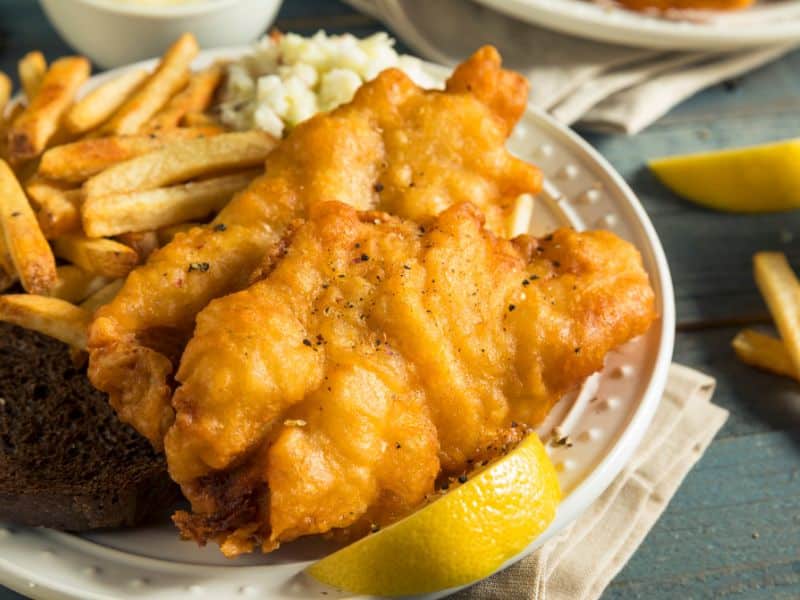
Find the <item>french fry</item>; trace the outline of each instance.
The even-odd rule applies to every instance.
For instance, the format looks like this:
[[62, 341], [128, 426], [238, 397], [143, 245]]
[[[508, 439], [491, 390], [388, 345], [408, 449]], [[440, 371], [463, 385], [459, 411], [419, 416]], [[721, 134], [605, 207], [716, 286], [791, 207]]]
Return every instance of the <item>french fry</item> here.
[[42, 155], [38, 173], [45, 178], [79, 184], [113, 165], [162, 148], [167, 144], [178, 141], [215, 136], [223, 131], [217, 126], [208, 126], [195, 128], [181, 128], [156, 132], [146, 135], [120, 136], [101, 138], [89, 138], [49, 149]]
[[87, 332], [91, 317], [91, 313], [64, 300], [32, 294], [0, 295], [0, 320], [39, 332], [81, 349], [87, 349]]
[[15, 275], [16, 271], [7, 244], [6, 244], [2, 226], [0, 226], [0, 266], [7, 274]]
[[151, 131], [174, 128], [178, 126], [186, 114], [193, 113], [202, 113], [208, 107], [221, 80], [223, 73], [221, 65], [213, 65], [207, 69], [192, 75], [185, 89], [175, 95], [161, 111], [149, 122], [147, 129]]
[[276, 142], [273, 137], [263, 131], [250, 131], [238, 133], [226, 133], [210, 138], [200, 138], [172, 143], [157, 151], [149, 153], [116, 165], [88, 179], [84, 185], [86, 199], [107, 195], [149, 190], [221, 171], [261, 166]]
[[737, 334], [732, 341], [732, 347], [741, 361], [751, 366], [777, 374], [797, 379], [791, 359], [783, 343], [778, 338], [749, 329], [745, 329]]
[[0, 220], [5, 244], [24, 289], [30, 293], [45, 293], [57, 282], [57, 277], [54, 256], [39, 226], [33, 211], [21, 187], [9, 165], [0, 159]]
[[4, 292], [13, 286], [17, 279], [15, 276], [6, 272], [4, 268], [0, 267], [0, 292]]
[[108, 284], [90, 296], [80, 304], [80, 308], [93, 315], [98, 308], [111, 302], [118, 293], [124, 283], [124, 279], [118, 279]]
[[159, 246], [158, 236], [155, 231], [142, 231], [140, 232], [130, 232], [121, 234], [115, 237], [118, 241], [134, 249], [138, 253], [140, 263], [144, 263], [148, 258]]
[[4, 118], [0, 118], [0, 159], [8, 159], [8, 132], [13, 122], [24, 110], [24, 105], [20, 102], [14, 102], [10, 109], [6, 108], [7, 116]]
[[231, 175], [147, 191], [108, 195], [88, 198], [81, 209], [84, 232], [91, 237], [112, 236], [133, 231], [147, 231], [203, 217], [222, 209], [235, 193], [243, 189], [258, 175], [259, 171], [249, 171], [244, 173]]
[[143, 82], [150, 75], [144, 70], [132, 70], [102, 84], [73, 105], [64, 118], [65, 127], [74, 134], [84, 133], [100, 125], [111, 117], [114, 113]]
[[800, 373], [800, 284], [783, 253], [775, 252], [759, 252], [754, 257], [754, 271], [756, 283], [767, 305], [783, 341], [784, 346], [790, 359], [796, 378]]
[[66, 265], [57, 267], [58, 281], [55, 286], [51, 289], [48, 296], [58, 298], [73, 303], [81, 302], [109, 283], [109, 279], [86, 271], [74, 265]]
[[516, 200], [513, 208], [508, 220], [509, 237], [512, 238], [523, 234], [528, 233], [533, 212], [535, 200], [533, 196], [529, 194], [521, 194]]
[[80, 215], [79, 210], [82, 199], [82, 191], [78, 189], [70, 189], [62, 185], [34, 176], [26, 186], [26, 190], [33, 204], [37, 206], [37, 218], [41, 229], [47, 240], [80, 230]]
[[18, 71], [20, 82], [29, 104], [38, 93], [47, 70], [47, 63], [42, 53], [38, 51], [34, 51], [26, 54], [18, 63]]
[[49, 140], [56, 132], [63, 114], [67, 110], [79, 88], [88, 78], [90, 70], [89, 61], [83, 57], [67, 57], [55, 61], [45, 75], [39, 91], [24, 111], [13, 122], [8, 133], [9, 142], [9, 154], [12, 159], [19, 161], [36, 157], [44, 150]]
[[158, 238], [159, 246], [163, 246], [172, 241], [176, 234], [188, 231], [196, 227], [201, 227], [205, 224], [197, 222], [187, 222], [158, 229], [156, 232]]
[[183, 126], [188, 127], [204, 127], [219, 126], [219, 122], [207, 113], [188, 112], [183, 119]]
[[4, 72], [0, 71], [0, 121], [4, 121], [3, 117], [5, 109], [11, 97], [12, 87], [12, 83], [10, 78]]
[[71, 262], [89, 272], [112, 278], [124, 277], [138, 264], [138, 255], [134, 249], [115, 241], [106, 239], [93, 239], [74, 234], [69, 234], [52, 240], [53, 250], [55, 255]]
[[190, 64], [200, 51], [194, 35], [184, 33], [166, 52], [156, 70], [141, 87], [113, 116], [103, 129], [108, 134], [134, 134], [162, 108], [174, 94], [184, 86], [188, 77]]

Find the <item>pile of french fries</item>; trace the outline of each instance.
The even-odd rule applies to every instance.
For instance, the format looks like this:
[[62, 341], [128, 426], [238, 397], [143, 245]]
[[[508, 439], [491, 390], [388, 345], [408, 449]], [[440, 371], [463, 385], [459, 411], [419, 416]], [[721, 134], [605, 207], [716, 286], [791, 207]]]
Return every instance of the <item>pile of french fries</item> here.
[[31, 52], [18, 63], [22, 97], [13, 101], [10, 77], [0, 72], [0, 293], [20, 284], [27, 294], [0, 295], [0, 318], [61, 340], [80, 350], [86, 347], [87, 327], [95, 310], [114, 299], [128, 273], [179, 231], [204, 224], [259, 173], [276, 140], [261, 131], [228, 132], [207, 114], [225, 72], [221, 63], [193, 73], [190, 66], [200, 50], [192, 34], [184, 34], [167, 50], [154, 71], [132, 70], [106, 81], [81, 97], [81, 89], [90, 77], [90, 61], [78, 56], [60, 58], [48, 66], [41, 52]]
[[780, 339], [751, 329], [745, 329], [734, 338], [732, 345], [738, 357], [746, 364], [800, 381], [800, 284], [785, 255], [779, 252], [759, 252], [754, 257], [754, 270], [755, 280], [773, 318], [776, 327], [780, 335]]

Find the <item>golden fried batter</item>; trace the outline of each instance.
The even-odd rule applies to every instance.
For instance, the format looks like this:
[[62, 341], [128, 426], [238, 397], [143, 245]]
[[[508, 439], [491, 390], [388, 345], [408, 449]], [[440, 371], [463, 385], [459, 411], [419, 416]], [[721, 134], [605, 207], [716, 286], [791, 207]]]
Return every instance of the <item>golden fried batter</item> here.
[[439, 476], [465, 473], [475, 460], [496, 455], [498, 441], [513, 439], [513, 431], [538, 423], [561, 396], [602, 366], [607, 351], [646, 331], [654, 318], [654, 295], [636, 249], [609, 232], [577, 233], [566, 228], [540, 240], [525, 235], [508, 242], [484, 229], [481, 213], [469, 203], [449, 208], [426, 227], [380, 213], [360, 213], [341, 203], [312, 206], [310, 217], [290, 238], [284, 258], [272, 258], [266, 278], [239, 292], [211, 302], [198, 316], [196, 331], [184, 352], [173, 402], [177, 418], [164, 439], [170, 472], [192, 503], [193, 514], [179, 513], [175, 519], [185, 537], [221, 542], [223, 552], [232, 556], [260, 545], [265, 552], [299, 536], [390, 523], [421, 504]]
[[505, 216], [518, 194], [538, 192], [542, 184], [539, 170], [509, 155], [503, 144], [525, 107], [528, 85], [521, 76], [501, 69], [499, 53], [487, 46], [455, 70], [445, 91], [425, 91], [417, 87], [401, 72], [391, 68], [360, 88], [352, 102], [330, 113], [318, 115], [294, 129], [267, 159], [266, 174], [230, 202], [211, 226], [180, 234], [168, 246], [152, 255], [147, 264], [132, 272], [115, 300], [99, 312], [90, 330], [90, 377], [95, 386], [107, 392], [121, 419], [136, 426], [157, 448], [174, 417], [170, 403], [172, 370], [194, 325], [195, 316], [210, 300], [243, 288], [264, 254], [275, 250], [291, 222], [319, 202], [337, 200], [361, 209], [379, 209], [424, 223], [449, 206], [469, 200], [485, 212], [490, 228], [505, 234]]

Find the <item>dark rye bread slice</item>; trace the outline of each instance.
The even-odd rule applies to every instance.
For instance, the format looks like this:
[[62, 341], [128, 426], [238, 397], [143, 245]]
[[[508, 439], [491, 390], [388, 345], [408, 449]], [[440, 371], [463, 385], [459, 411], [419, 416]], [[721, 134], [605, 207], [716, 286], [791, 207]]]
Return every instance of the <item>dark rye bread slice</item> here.
[[103, 394], [92, 387], [83, 371], [74, 367], [66, 346], [45, 336], [0, 322], [0, 520], [14, 523], [76, 531], [134, 525], [167, 513], [179, 496], [178, 490], [168, 477], [164, 459], [153, 451], [148, 442], [131, 428], [118, 420]]

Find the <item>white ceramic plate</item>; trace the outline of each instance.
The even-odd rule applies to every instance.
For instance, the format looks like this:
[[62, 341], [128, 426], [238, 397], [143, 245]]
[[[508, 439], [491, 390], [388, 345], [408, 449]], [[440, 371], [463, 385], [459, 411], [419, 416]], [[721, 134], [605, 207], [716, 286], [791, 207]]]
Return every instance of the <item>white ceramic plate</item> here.
[[[547, 178], [545, 188], [536, 201], [531, 230], [538, 235], [565, 223], [577, 228], [607, 228], [634, 243], [641, 252], [657, 295], [660, 318], [647, 334], [610, 354], [604, 371], [591, 377], [579, 392], [562, 399], [539, 430], [544, 439], [557, 424], [575, 441], [573, 447], [552, 449], [552, 459], [561, 467], [560, 480], [565, 496], [551, 527], [510, 563], [524, 557], [574, 519], [598, 497], [626, 463], [640, 441], [660, 400], [672, 354], [674, 323], [674, 304], [670, 275], [659, 240], [645, 212], [627, 185], [587, 143], [540, 111], [529, 108], [513, 134], [509, 145], [516, 154], [539, 165]], [[301, 573], [305, 566], [332, 549], [319, 541], [296, 541], [267, 556], [246, 556], [232, 561], [223, 558], [215, 547], [198, 548], [192, 543], [179, 541], [176, 531], [166, 519], [163, 525], [133, 530], [74, 535], [43, 529], [0, 526], [0, 583], [35, 598], [123, 599], [230, 598], [290, 599], [316, 597], [349, 597], [317, 586]], [[236, 56], [246, 49], [229, 49], [203, 53], [195, 65], [202, 68], [220, 56]], [[431, 64], [431, 73], [441, 78], [447, 71]], [[119, 70], [92, 79], [92, 85], [117, 74]], [[441, 598], [453, 589], [426, 598]], [[153, 66], [153, 60], [135, 66]]]
[[626, 45], [650, 48], [692, 50], [732, 50], [756, 46], [773, 45], [800, 41], [800, 2], [785, 0], [762, 1], [748, 10], [714, 15], [701, 22], [685, 20], [671, 20], [617, 8], [611, 8], [582, 0], [476, 0], [499, 11], [531, 23], [580, 37]]

